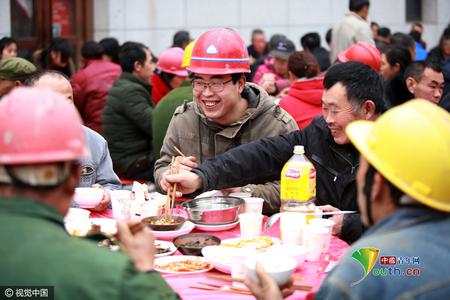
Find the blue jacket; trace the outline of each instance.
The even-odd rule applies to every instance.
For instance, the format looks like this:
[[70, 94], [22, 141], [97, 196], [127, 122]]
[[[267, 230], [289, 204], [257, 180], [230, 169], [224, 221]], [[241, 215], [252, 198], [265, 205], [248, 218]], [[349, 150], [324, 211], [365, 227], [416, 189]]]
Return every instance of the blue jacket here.
[[[326, 278], [317, 294], [315, 299], [445, 299], [450, 299], [450, 214], [440, 212], [423, 207], [404, 207], [395, 212], [366, 232], [364, 236], [348, 250], [341, 260], [339, 264]], [[359, 283], [353, 286], [350, 285], [362, 278], [364, 274], [363, 268], [356, 259], [352, 258], [353, 252], [366, 247], [379, 248], [379, 253], [374, 266], [370, 273]], [[396, 265], [380, 265], [380, 256], [396, 256]], [[416, 272], [415, 275], [406, 276], [405, 272]]]

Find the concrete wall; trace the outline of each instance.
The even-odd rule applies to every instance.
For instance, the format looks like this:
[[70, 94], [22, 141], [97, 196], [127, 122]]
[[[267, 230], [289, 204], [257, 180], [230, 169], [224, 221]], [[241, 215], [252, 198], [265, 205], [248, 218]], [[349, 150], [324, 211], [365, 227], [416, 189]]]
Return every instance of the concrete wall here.
[[[268, 37], [274, 33], [284, 33], [292, 39], [300, 50], [299, 39], [305, 32], [316, 31], [324, 37], [326, 31], [347, 12], [348, 1], [341, 0], [203, 0], [96, 0], [94, 12], [95, 18], [95, 38], [100, 39], [107, 36], [115, 36], [122, 42], [129, 40], [139, 41], [145, 43], [157, 54], [171, 45], [173, 34], [180, 29], [190, 30], [191, 35], [195, 38], [208, 29], [214, 27], [230, 27], [238, 31], [246, 41], [250, 40], [251, 30], [257, 27], [263, 29]], [[398, 31], [409, 32], [409, 25], [406, 21], [406, 15], [405, 0], [377, 0], [371, 2], [370, 18], [383, 26], [389, 27], [393, 32]], [[443, 29], [449, 21], [450, 1], [446, 0], [422, 0], [425, 30], [424, 38], [430, 46], [435, 45], [439, 39]]]
[[[122, 43], [129, 40], [140, 41], [147, 45], [158, 55], [163, 50], [171, 45], [173, 34], [180, 29], [189, 30], [192, 36], [196, 38], [208, 29], [214, 27], [230, 27], [236, 29], [248, 43], [251, 31], [255, 28], [262, 28], [268, 37], [275, 33], [285, 33], [300, 50], [299, 39], [305, 32], [316, 31], [324, 37], [326, 31], [347, 12], [348, 0], [342, 0], [162, 0], [94, 0], [94, 36], [96, 40], [109, 36], [114, 36]], [[443, 30], [450, 21], [450, 0], [422, 0], [423, 20], [425, 28], [424, 39], [430, 47], [434, 46], [438, 41]], [[406, 0], [371, 0], [370, 18], [383, 26], [389, 27], [393, 32], [398, 31], [409, 32], [409, 25], [406, 21]], [[10, 35], [10, 1], [2, 0], [0, 4], [0, 36]]]

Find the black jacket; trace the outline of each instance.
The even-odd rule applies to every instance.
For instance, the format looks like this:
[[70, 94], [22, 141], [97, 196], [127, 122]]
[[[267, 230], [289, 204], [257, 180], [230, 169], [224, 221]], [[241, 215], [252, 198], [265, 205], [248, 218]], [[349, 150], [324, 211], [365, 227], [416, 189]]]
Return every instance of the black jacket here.
[[[294, 145], [304, 145], [306, 155], [315, 166], [317, 173], [317, 179], [316, 204], [321, 205], [329, 204], [342, 210], [357, 210], [355, 173], [359, 164], [357, 150], [350, 144], [341, 146], [335, 143], [323, 117], [319, 116], [314, 119], [311, 124], [302, 131], [299, 130], [291, 133], [258, 140], [232, 149], [223, 154], [206, 161], [193, 171], [203, 178], [203, 191], [244, 185], [252, 183], [261, 183], [279, 179], [283, 167], [293, 154]], [[345, 241], [353, 242], [362, 234], [363, 228], [358, 214], [345, 216], [342, 237]]]

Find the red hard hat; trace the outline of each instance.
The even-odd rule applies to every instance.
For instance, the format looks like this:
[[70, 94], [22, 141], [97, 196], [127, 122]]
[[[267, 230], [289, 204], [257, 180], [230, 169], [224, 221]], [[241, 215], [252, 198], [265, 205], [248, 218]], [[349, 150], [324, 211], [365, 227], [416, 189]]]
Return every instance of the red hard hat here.
[[249, 59], [247, 48], [242, 38], [233, 30], [222, 28], [210, 30], [200, 36], [195, 45], [192, 53], [190, 67], [189, 65], [188, 70], [195, 73], [208, 74], [222, 74], [243, 73], [250, 72]]
[[46, 89], [18, 87], [0, 101], [0, 165], [37, 164], [77, 160], [88, 155], [88, 151], [85, 147], [84, 135], [81, 119], [74, 105], [61, 95]]
[[178, 47], [172, 47], [174, 48], [169, 48], [163, 51], [160, 56], [157, 63], [156, 68], [164, 72], [180, 76], [188, 76], [188, 73], [182, 65], [184, 50]]
[[378, 72], [380, 71], [381, 53], [375, 46], [369, 43], [363, 42], [358, 42], [346, 50], [339, 53], [338, 58], [340, 62], [344, 62], [355, 61], [363, 63], [369, 66], [373, 69]]

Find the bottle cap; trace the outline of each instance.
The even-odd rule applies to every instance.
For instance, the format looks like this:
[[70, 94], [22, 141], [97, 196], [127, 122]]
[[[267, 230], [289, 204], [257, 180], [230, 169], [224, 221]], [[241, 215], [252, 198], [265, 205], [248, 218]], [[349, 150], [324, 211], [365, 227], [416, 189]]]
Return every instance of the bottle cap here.
[[296, 145], [294, 148], [294, 154], [304, 154], [304, 146], [302, 145]]

